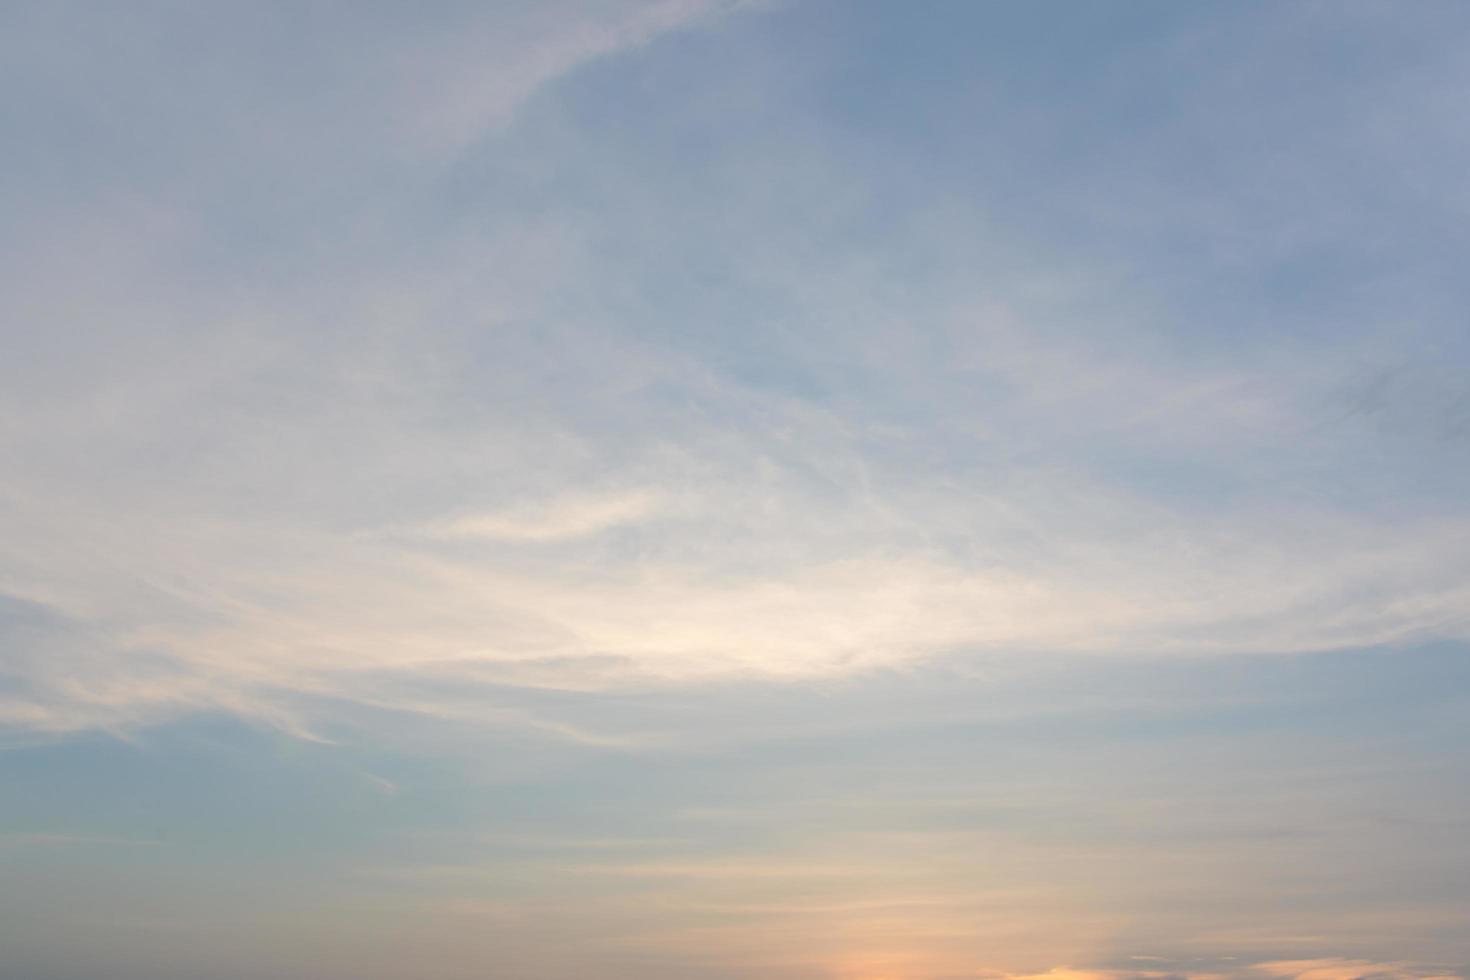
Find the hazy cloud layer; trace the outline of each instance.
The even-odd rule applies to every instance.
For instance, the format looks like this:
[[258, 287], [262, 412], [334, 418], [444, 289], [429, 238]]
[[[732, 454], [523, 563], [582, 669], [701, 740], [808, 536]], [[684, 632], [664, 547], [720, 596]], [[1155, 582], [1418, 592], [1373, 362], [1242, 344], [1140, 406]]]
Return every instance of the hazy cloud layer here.
[[[321, 977], [415, 976], [442, 946], [441, 976], [547, 980], [576, 976], [1072, 980], [1428, 980], [1465, 974], [1463, 669], [1470, 628], [1470, 335], [1464, 325], [1470, 146], [1462, 117], [1470, 17], [1454, 4], [1086, 5], [699, 0], [380, 3], [25, 3], [0, 9], [0, 659], [1, 861], [0, 909], [35, 975], [194, 976], [231, 961], [242, 980], [298, 975], [309, 951]], [[84, 935], [63, 974], [48, 956]]]

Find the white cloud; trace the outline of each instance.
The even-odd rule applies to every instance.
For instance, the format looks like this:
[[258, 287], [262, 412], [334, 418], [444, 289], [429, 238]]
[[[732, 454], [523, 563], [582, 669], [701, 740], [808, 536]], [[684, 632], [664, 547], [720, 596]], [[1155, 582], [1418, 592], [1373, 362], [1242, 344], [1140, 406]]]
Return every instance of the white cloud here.
[[[694, 117], [756, 87], [773, 128], [707, 179], [685, 159], [658, 159], [647, 174], [611, 148], [561, 130], [481, 149], [513, 170], [556, 172], [597, 206], [559, 192], [465, 218], [454, 211], [465, 191], [423, 155], [464, 148], [584, 64], [716, 18], [738, 4], [674, 2], [517, 7], [376, 34], [371, 56], [309, 38], [328, 63], [303, 108], [226, 58], [217, 85], [239, 87], [238, 113], [203, 112], [188, 87], [118, 71], [195, 165], [172, 181], [140, 156], [148, 180], [110, 191], [84, 209], [53, 202], [5, 248], [17, 260], [3, 309], [12, 343], [1, 401], [0, 592], [43, 606], [87, 635], [43, 658], [11, 654], [19, 684], [0, 699], [0, 716], [18, 728], [128, 727], [189, 710], [230, 710], [310, 733], [294, 698], [337, 698], [596, 741], [606, 736], [524, 710], [478, 711], [402, 684], [406, 676], [599, 690], [628, 683], [827, 677], [969, 653], [1136, 655], [1295, 651], [1468, 637], [1470, 521], [1421, 486], [1454, 483], [1455, 461], [1402, 449], [1419, 408], [1397, 413], [1391, 439], [1338, 404], [1398, 334], [1367, 331], [1340, 349], [1266, 344], [1200, 357], [1170, 348], [1183, 311], [1066, 253], [1013, 248], [1002, 233], [939, 195], [889, 236], [842, 236], [871, 188], [846, 146], [775, 95], [789, 77], [727, 80]], [[409, 153], [384, 136], [379, 116], [418, 135]], [[400, 216], [428, 200], [443, 211], [428, 228]], [[281, 237], [276, 250], [242, 246], [263, 224]], [[687, 257], [719, 241], [719, 276]], [[1455, 384], [1432, 371], [1442, 390], [1429, 405], [1454, 405]], [[913, 255], [943, 256], [938, 269], [916, 278]], [[256, 200], [248, 177], [281, 190]], [[312, 112], [345, 105], [324, 128]]]
[[663, 500], [657, 491], [633, 490], [605, 495], [579, 494], [561, 494], [548, 500], [530, 502], [491, 512], [468, 514], [428, 525], [422, 533], [434, 538], [551, 542], [576, 539], [643, 522], [655, 516]]
[[510, 122], [519, 110], [535, 93], [587, 63], [644, 45], [663, 34], [690, 27], [724, 13], [756, 5], [747, 0], [641, 0], [637, 2], [533, 4], [507, 9], [497, 18], [483, 18], [446, 43], [412, 54], [400, 67], [413, 83], [405, 87], [405, 122], [415, 137], [439, 148], [458, 149]]

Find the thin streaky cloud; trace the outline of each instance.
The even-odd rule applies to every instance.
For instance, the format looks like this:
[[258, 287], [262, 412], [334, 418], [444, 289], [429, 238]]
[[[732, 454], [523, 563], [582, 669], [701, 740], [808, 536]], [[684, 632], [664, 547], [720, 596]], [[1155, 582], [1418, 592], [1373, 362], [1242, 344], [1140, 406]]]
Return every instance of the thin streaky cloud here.
[[1470, 543], [1465, 255], [1470, 156], [1463, 112], [1470, 13], [1446, 2], [1252, 5], [674, 0], [47, 3], [17, 0], [0, 11], [0, 784], [0, 974], [128, 980], [309, 976], [323, 980], [569, 980], [1441, 980], [1466, 974]]

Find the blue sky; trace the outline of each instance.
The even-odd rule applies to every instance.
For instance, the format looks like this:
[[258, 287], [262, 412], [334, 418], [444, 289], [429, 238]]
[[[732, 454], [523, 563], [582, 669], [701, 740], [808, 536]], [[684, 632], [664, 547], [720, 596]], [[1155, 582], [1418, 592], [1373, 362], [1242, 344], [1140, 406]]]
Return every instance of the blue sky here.
[[1455, 3], [931, 3], [554, 0], [492, 3], [14, 3], [0, 4], [0, 340], [0, 975], [6, 980], [342, 978], [988, 980], [1410, 980], [1470, 976], [1470, 672], [1470, 330], [1466, 330], [1470, 133], [1462, 119], [1470, 13]]

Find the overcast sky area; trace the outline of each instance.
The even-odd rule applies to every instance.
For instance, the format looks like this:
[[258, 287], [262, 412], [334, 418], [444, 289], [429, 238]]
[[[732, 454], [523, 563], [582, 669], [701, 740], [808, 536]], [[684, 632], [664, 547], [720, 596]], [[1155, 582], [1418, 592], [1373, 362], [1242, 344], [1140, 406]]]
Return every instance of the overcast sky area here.
[[1297, 2], [864, 0], [242, 0], [235, 2], [0, 1], [0, 980], [1422, 980], [1470, 976], [1470, 5], [1450, 0]]

